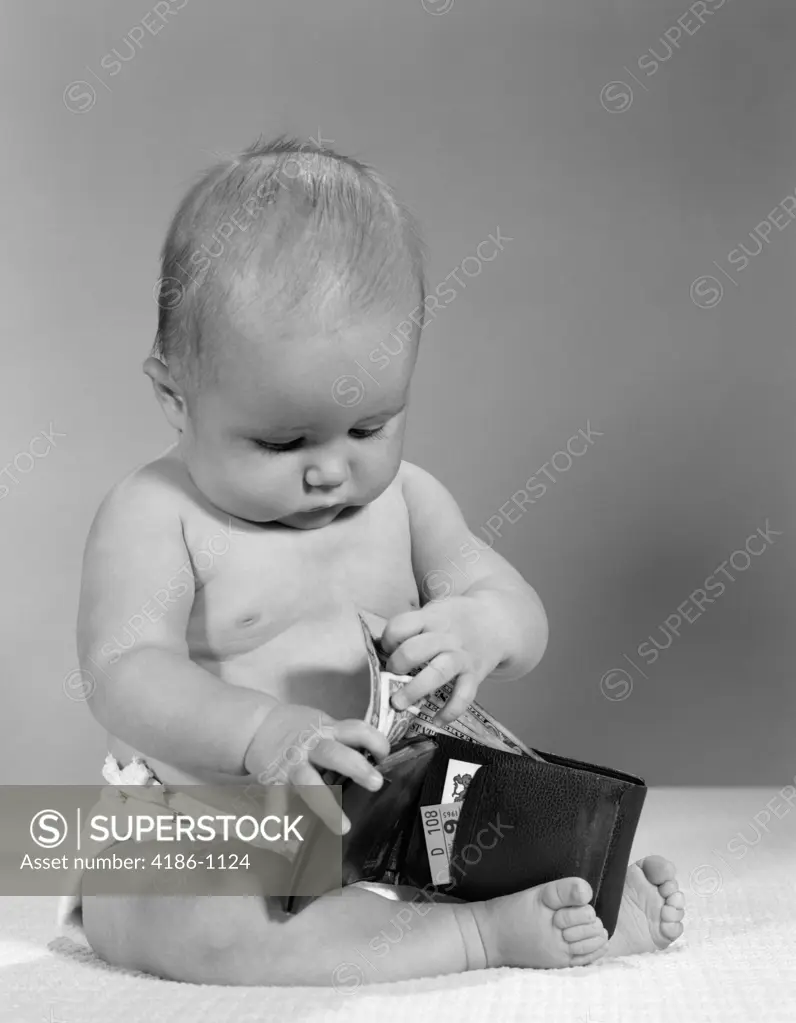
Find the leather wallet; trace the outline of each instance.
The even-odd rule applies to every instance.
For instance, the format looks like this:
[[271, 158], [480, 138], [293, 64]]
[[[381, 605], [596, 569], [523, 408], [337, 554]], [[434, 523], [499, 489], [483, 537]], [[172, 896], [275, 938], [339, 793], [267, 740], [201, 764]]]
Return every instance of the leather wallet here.
[[[539, 760], [439, 734], [433, 737], [417, 736], [400, 742], [378, 768], [386, 779], [380, 791], [373, 793], [340, 776], [326, 776], [326, 782], [342, 785], [342, 805], [353, 827], [342, 840], [342, 886], [361, 881], [413, 886], [430, 894], [440, 892], [471, 902], [513, 893], [566, 876], [582, 877], [593, 887], [592, 905], [610, 935], [615, 929], [632, 843], [647, 791], [642, 779], [618, 771], [543, 752]], [[480, 765], [464, 791], [448, 852], [449, 878], [441, 885], [438, 872], [432, 877], [422, 808], [441, 804], [450, 759]], [[325, 827], [317, 825], [307, 838], [294, 866], [294, 882], [314, 873], [313, 884], [323, 872]], [[296, 913], [306, 904], [306, 898], [287, 896], [282, 903], [287, 912]], [[340, 886], [339, 869], [335, 881], [330, 873], [329, 889]]]

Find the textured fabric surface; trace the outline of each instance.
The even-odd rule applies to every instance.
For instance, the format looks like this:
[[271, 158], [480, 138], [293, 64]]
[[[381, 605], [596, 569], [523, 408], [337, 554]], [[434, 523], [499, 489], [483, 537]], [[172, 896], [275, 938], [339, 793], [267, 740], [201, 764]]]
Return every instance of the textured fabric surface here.
[[687, 901], [686, 935], [665, 952], [603, 962], [584, 969], [560, 971], [496, 970], [385, 985], [356, 986], [357, 968], [372, 973], [352, 949], [340, 948], [340, 963], [352, 964], [339, 974], [338, 988], [229, 988], [175, 984], [106, 967], [88, 950], [54, 933], [55, 898], [7, 897], [0, 900], [0, 1023], [234, 1023], [268, 1020], [393, 1022], [515, 1020], [575, 1023], [796, 1023], [796, 801], [791, 807], [773, 787], [769, 789], [651, 789], [633, 848], [633, 859], [657, 851], [677, 861]]

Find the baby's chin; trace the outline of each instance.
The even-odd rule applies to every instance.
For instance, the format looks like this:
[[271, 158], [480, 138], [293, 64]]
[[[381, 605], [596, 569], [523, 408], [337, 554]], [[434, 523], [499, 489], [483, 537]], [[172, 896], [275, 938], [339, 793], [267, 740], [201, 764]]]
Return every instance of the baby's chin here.
[[282, 509], [264, 507], [251, 504], [249, 502], [232, 500], [229, 495], [217, 494], [209, 494], [203, 490], [203, 495], [211, 505], [221, 513], [232, 516], [254, 527], [283, 526], [298, 529], [316, 529], [328, 524], [341, 516], [347, 517], [359, 508], [359, 504], [339, 502], [326, 507], [318, 506], [313, 510], [294, 512], [284, 515], [278, 514]]
[[257, 515], [245, 514], [242, 509], [223, 508], [216, 504], [219, 509], [254, 527], [282, 526], [294, 529], [309, 530], [321, 528], [338, 519], [348, 518], [360, 510], [360, 506], [345, 504], [336, 505], [330, 508], [309, 512], [299, 512], [280, 517], [261, 518]]

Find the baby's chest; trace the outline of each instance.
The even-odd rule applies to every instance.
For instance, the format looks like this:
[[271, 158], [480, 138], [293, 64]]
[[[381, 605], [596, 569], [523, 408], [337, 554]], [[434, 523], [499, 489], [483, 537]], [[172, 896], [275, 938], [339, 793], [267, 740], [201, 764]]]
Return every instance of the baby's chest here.
[[344, 521], [338, 520], [316, 531], [232, 529], [228, 545], [215, 544], [221, 552], [202, 574], [202, 558], [193, 552], [197, 573], [206, 580], [197, 591], [191, 630], [197, 639], [203, 635], [210, 648], [228, 647], [244, 649], [276, 638], [299, 623], [328, 623], [359, 608], [387, 619], [418, 604], [418, 593], [412, 569], [409, 521], [402, 502], [397, 508], [394, 501], [377, 508], [378, 501]]

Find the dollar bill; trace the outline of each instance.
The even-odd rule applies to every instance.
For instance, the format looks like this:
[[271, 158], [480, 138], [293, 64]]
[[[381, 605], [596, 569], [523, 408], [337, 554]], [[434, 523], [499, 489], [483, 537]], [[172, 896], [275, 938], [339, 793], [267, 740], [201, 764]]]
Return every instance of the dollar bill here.
[[359, 619], [363, 630], [368, 661], [370, 684], [370, 695], [368, 708], [364, 720], [382, 733], [387, 734], [383, 726], [384, 716], [384, 709], [383, 688], [381, 684], [381, 672], [382, 668], [371, 632], [361, 613]]
[[544, 759], [519, 739], [477, 703], [472, 703], [457, 721], [442, 725], [433, 720], [436, 714], [450, 699], [454, 687], [452, 683], [444, 683], [435, 691], [423, 697], [412, 707], [399, 711], [393, 707], [391, 701], [394, 694], [410, 681], [417, 671], [407, 675], [399, 675], [386, 670], [386, 656], [374, 639], [364, 618], [360, 615], [367, 653], [370, 675], [370, 698], [365, 720], [384, 734], [393, 745], [406, 736], [443, 734], [540, 760]]

